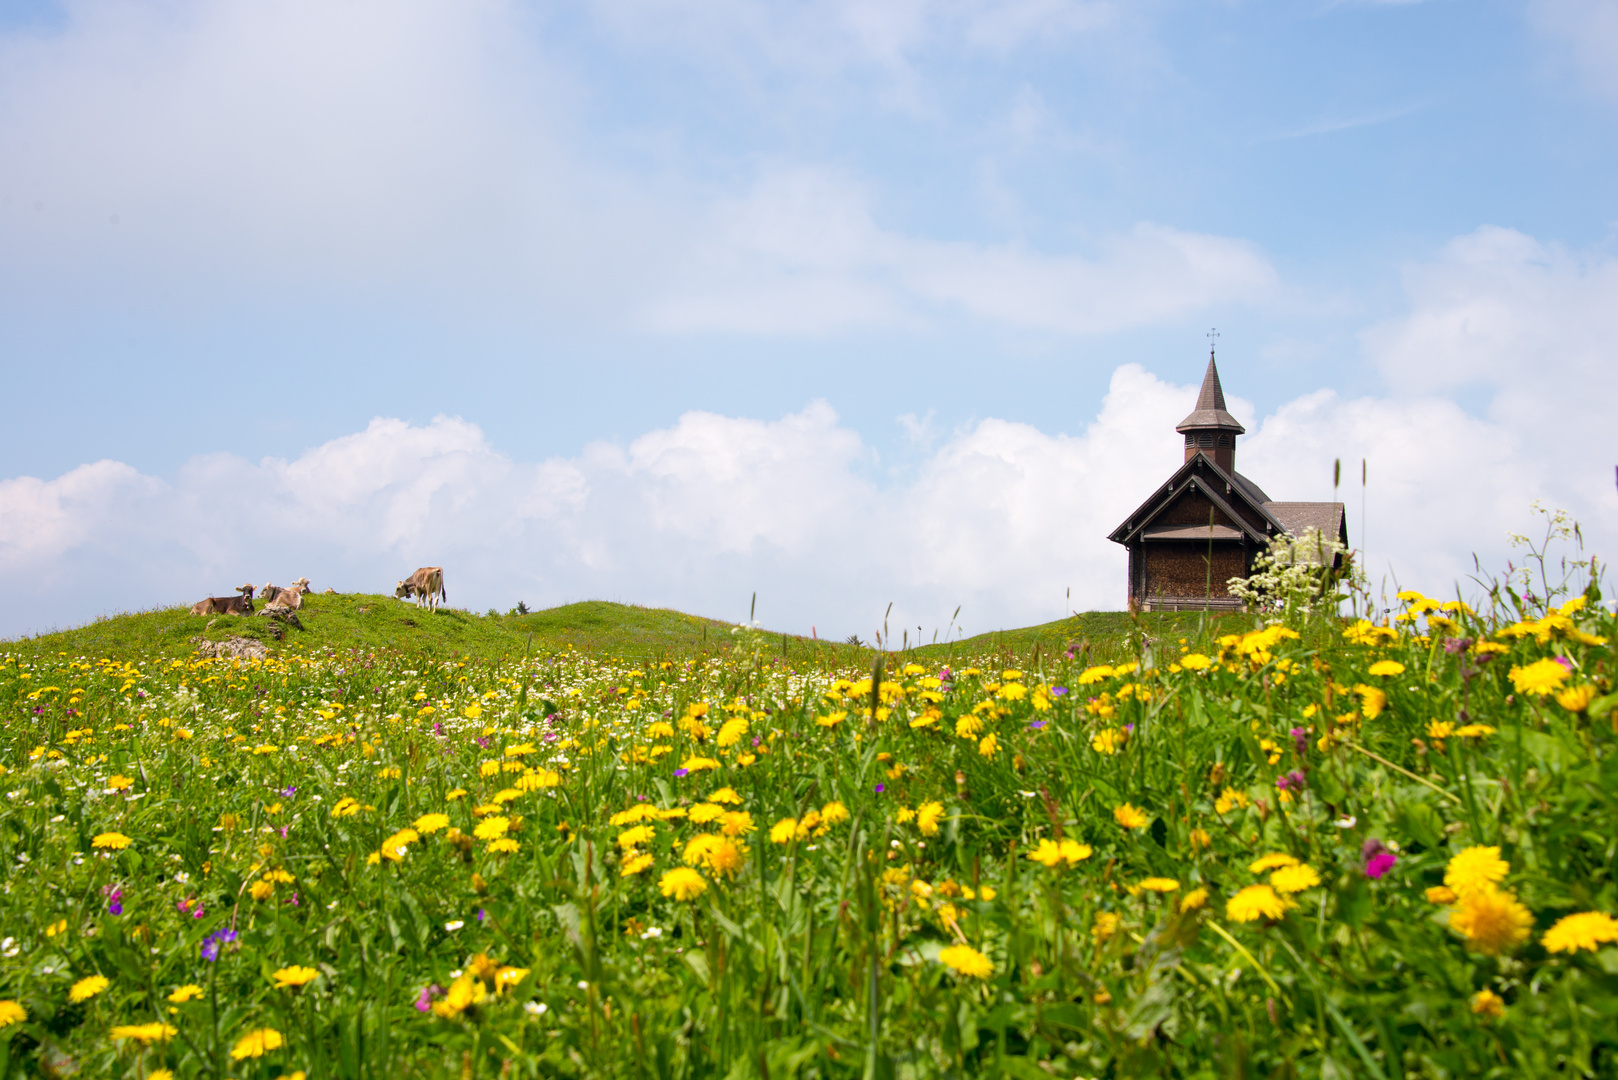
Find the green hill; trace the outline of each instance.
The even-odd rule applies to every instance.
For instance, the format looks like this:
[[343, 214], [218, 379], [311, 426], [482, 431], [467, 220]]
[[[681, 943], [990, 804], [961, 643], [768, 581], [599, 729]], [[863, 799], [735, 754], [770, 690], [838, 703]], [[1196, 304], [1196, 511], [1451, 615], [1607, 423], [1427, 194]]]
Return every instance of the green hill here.
[[[567, 650], [640, 658], [724, 651], [730, 647], [733, 624], [677, 611], [590, 600], [524, 614], [479, 614], [444, 606], [433, 613], [382, 594], [312, 595], [306, 596], [299, 617], [303, 629], [287, 628], [260, 616], [192, 616], [184, 606], [102, 617], [85, 626], [4, 642], [4, 650], [34, 654], [51, 652], [119, 658], [191, 656], [202, 643], [247, 636], [271, 650], [386, 650], [483, 658]], [[953, 656], [1002, 655], [1007, 664], [1026, 663], [1070, 647], [1085, 647], [1098, 660], [1116, 659], [1134, 650], [1128, 639], [1131, 630], [1162, 636], [1197, 632], [1202, 616], [1185, 614], [1134, 617], [1122, 612], [1093, 612], [1031, 627], [991, 632], [948, 644], [912, 645], [904, 654], [926, 663], [948, 663]], [[868, 645], [826, 641], [769, 631], [770, 652], [789, 661], [836, 665], [869, 664], [875, 652]]]

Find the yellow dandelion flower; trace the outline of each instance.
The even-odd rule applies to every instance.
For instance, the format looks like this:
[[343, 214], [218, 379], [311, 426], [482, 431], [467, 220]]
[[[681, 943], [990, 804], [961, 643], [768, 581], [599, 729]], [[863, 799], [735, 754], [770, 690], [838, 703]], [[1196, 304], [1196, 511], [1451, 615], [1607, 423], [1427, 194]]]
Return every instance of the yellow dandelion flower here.
[[1562, 708], [1575, 713], [1583, 712], [1589, 705], [1596, 695], [1596, 687], [1592, 684], [1584, 684], [1562, 691], [1556, 695], [1556, 701]]
[[939, 831], [938, 823], [944, 812], [944, 808], [941, 802], [929, 801], [919, 807], [916, 814], [917, 827], [922, 834], [929, 836], [936, 835]]
[[1572, 953], [1580, 949], [1595, 951], [1601, 944], [1618, 943], [1618, 921], [1606, 913], [1593, 911], [1564, 916], [1542, 936], [1542, 943], [1547, 951]]
[[319, 971], [310, 967], [294, 965], [275, 971], [272, 976], [276, 989], [297, 988], [303, 986], [319, 977]]
[[694, 824], [705, 824], [720, 818], [726, 813], [720, 805], [710, 803], [700, 803], [690, 808], [688, 819]]
[[999, 749], [999, 742], [995, 734], [991, 733], [979, 740], [978, 751], [981, 756], [992, 759], [997, 753]]
[[1406, 669], [1402, 663], [1392, 660], [1381, 660], [1372, 664], [1368, 670], [1372, 676], [1396, 676], [1404, 673]]
[[647, 820], [656, 818], [658, 814], [657, 809], [649, 803], [641, 803], [613, 815], [609, 819], [609, 825], [616, 827], [627, 825], [634, 825]]
[[1209, 890], [1203, 886], [1189, 892], [1180, 900], [1179, 909], [1182, 913], [1200, 909], [1206, 904], [1209, 897]]
[[718, 848], [723, 841], [720, 836], [712, 834], [699, 834], [691, 839], [684, 848], [683, 861], [688, 865], [695, 866], [706, 865], [713, 851]]
[[958, 944], [939, 950], [939, 960], [957, 974], [986, 980], [994, 974], [994, 966], [987, 956], [965, 944]]
[[721, 830], [727, 837], [741, 837], [757, 830], [750, 813], [746, 811], [730, 811], [725, 813], [721, 820]]
[[110, 979], [100, 975], [94, 975], [76, 981], [70, 989], [69, 1002], [76, 1003], [85, 1001], [103, 992], [110, 984]]
[[274, 894], [274, 884], [262, 879], [254, 882], [249, 889], [249, 893], [255, 901], [264, 901]]
[[1150, 821], [1149, 817], [1140, 809], [1127, 802], [1114, 808], [1113, 815], [1116, 822], [1125, 829], [1135, 829], [1144, 828]]
[[1277, 894], [1271, 886], [1262, 884], [1245, 887], [1226, 902], [1226, 917], [1237, 922], [1251, 922], [1260, 918], [1281, 919], [1292, 905], [1291, 901]]
[[1100, 912], [1096, 914], [1091, 931], [1092, 938], [1098, 944], [1105, 942], [1115, 934], [1121, 922], [1121, 918], [1116, 913], [1108, 912]]
[[128, 848], [132, 842], [130, 838], [118, 832], [109, 832], [96, 835], [92, 838], [91, 845], [95, 849], [114, 850], [122, 850]]
[[730, 787], [724, 787], [710, 795], [708, 801], [714, 803], [736, 806], [741, 804], [744, 800]]
[[1514, 666], [1510, 669], [1509, 676], [1517, 693], [1543, 697], [1552, 692], [1569, 677], [1569, 670], [1555, 659], [1547, 658], [1525, 666]]
[[144, 1044], [166, 1040], [179, 1032], [176, 1027], [162, 1022], [154, 1022], [140, 1025], [121, 1025], [112, 1027], [108, 1033], [112, 1039], [135, 1039]]
[[626, 857], [621, 865], [620, 872], [620, 877], [628, 877], [641, 873], [653, 864], [654, 858], [651, 854], [637, 852]]
[[1250, 873], [1261, 874], [1276, 868], [1299, 865], [1300, 860], [1289, 854], [1276, 852], [1264, 855], [1249, 866]]
[[1492, 887], [1497, 883], [1504, 880], [1510, 869], [1510, 864], [1500, 859], [1500, 847], [1476, 845], [1463, 850], [1451, 858], [1446, 869], [1444, 883], [1458, 895], [1463, 897], [1470, 892]]
[[792, 818], [784, 818], [777, 822], [770, 830], [770, 839], [772, 843], [783, 844], [791, 842], [796, 835], [798, 822]]
[[487, 849], [490, 853], [500, 854], [513, 854], [518, 852], [521, 846], [519, 841], [510, 837], [499, 837], [489, 842]]
[[481, 821], [474, 830], [473, 834], [477, 839], [492, 840], [504, 836], [510, 825], [509, 818], [502, 816], [490, 816]]
[[0, 1000], [0, 1029], [19, 1023], [24, 1022], [28, 1019], [28, 1012], [21, 1004], [14, 1000]]
[[1139, 882], [1139, 888], [1143, 890], [1160, 893], [1168, 893], [1176, 891], [1180, 888], [1180, 882], [1174, 879], [1162, 877], [1149, 877]]
[[429, 835], [448, 826], [449, 820], [447, 815], [440, 813], [429, 813], [419, 817], [413, 824], [416, 829], [423, 835]]
[[1286, 895], [1295, 894], [1320, 885], [1321, 880], [1317, 872], [1310, 865], [1300, 864], [1281, 867], [1277, 869], [1270, 875], [1269, 882], [1277, 892]]
[[1498, 1019], [1504, 1016], [1505, 1010], [1505, 1004], [1502, 998], [1489, 989], [1483, 989], [1472, 996], [1470, 1003], [1470, 1009], [1473, 1013], [1488, 1019]]
[[204, 989], [198, 984], [186, 984], [175, 989], [166, 999], [172, 1003], [182, 1003], [204, 996]]
[[1447, 886], [1433, 886], [1425, 890], [1425, 898], [1431, 903], [1443, 905], [1453, 904], [1458, 898], [1456, 893]]
[[1026, 853], [1026, 858], [1040, 863], [1048, 868], [1054, 868], [1062, 859], [1061, 849], [1057, 843], [1048, 838], [1042, 838], [1033, 850]]
[[648, 843], [657, 835], [654, 827], [647, 825], [640, 825], [621, 832], [617, 837], [616, 842], [620, 849], [625, 850], [638, 847]]
[[688, 867], [678, 867], [664, 874], [660, 880], [659, 886], [663, 896], [685, 901], [693, 899], [707, 890], [707, 884], [698, 872]]
[[284, 1042], [282, 1035], [273, 1028], [261, 1028], [250, 1032], [236, 1043], [231, 1052], [232, 1059], [239, 1061], [248, 1058], [258, 1058], [273, 1050], [282, 1046]]
[[1463, 894], [1450, 913], [1449, 926], [1466, 937], [1468, 947], [1488, 955], [1495, 955], [1527, 939], [1533, 922], [1532, 914], [1510, 893], [1490, 885]]

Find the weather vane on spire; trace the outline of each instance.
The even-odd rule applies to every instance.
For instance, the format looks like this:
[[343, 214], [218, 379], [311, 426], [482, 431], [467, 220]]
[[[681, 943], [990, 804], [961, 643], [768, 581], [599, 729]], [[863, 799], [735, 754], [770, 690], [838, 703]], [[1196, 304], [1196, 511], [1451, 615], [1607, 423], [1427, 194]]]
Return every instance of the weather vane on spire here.
[[1216, 339], [1220, 336], [1216, 328], [1211, 328], [1207, 335], [1210, 341], [1210, 359], [1214, 357]]

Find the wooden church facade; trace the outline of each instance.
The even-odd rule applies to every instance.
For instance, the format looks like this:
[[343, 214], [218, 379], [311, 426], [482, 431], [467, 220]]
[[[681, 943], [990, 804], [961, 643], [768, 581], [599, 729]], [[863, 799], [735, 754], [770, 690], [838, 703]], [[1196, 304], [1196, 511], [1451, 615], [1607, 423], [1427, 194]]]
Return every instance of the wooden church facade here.
[[1184, 462], [1109, 538], [1128, 550], [1128, 602], [1131, 611], [1198, 610], [1240, 610], [1244, 603], [1229, 590], [1229, 579], [1248, 577], [1256, 556], [1281, 534], [1301, 535], [1309, 527], [1348, 544], [1342, 503], [1277, 502], [1234, 468], [1236, 442], [1246, 430], [1227, 412], [1215, 361], [1211, 356], [1195, 409], [1176, 428], [1184, 437]]

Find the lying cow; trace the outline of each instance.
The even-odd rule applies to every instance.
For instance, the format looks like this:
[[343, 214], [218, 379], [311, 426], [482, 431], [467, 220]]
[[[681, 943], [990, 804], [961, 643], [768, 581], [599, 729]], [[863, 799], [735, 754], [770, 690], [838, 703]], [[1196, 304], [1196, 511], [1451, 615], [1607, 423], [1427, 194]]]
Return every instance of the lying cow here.
[[442, 567], [423, 567], [416, 570], [408, 579], [398, 582], [395, 593], [396, 598], [414, 598], [418, 605], [424, 604], [431, 610], [435, 611], [440, 600], [447, 600], [447, 593], [445, 589]]
[[245, 584], [237, 589], [239, 595], [227, 597], [210, 597], [196, 603], [190, 609], [190, 615], [230, 614], [235, 615], [253, 615], [252, 598], [256, 588], [250, 584]]
[[271, 605], [293, 610], [301, 609], [303, 596], [311, 591], [307, 577], [301, 577], [291, 585], [284, 588], [267, 583], [260, 592], [261, 598]]

